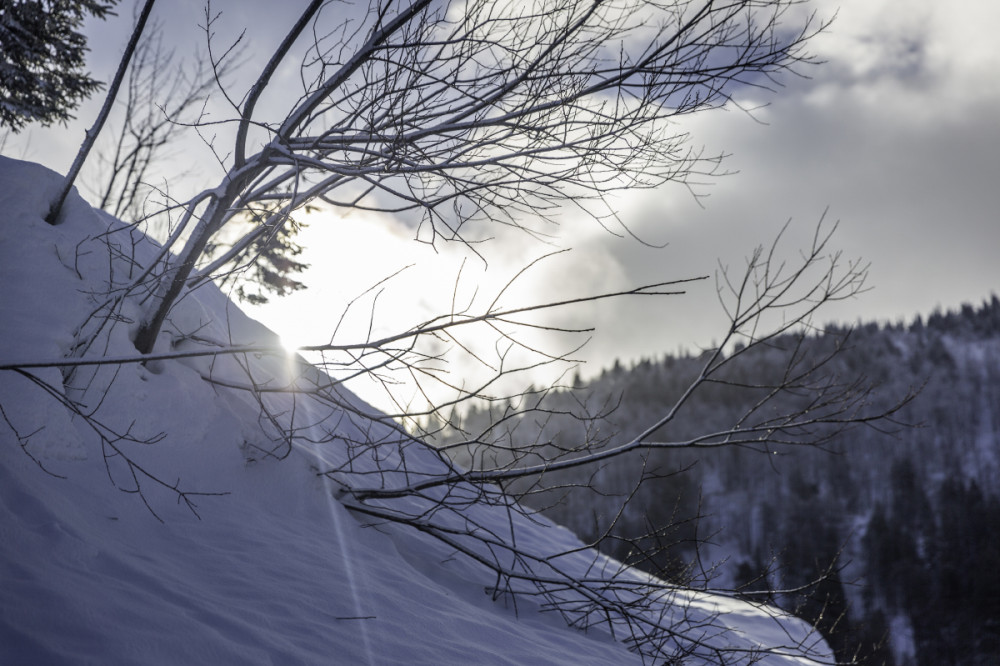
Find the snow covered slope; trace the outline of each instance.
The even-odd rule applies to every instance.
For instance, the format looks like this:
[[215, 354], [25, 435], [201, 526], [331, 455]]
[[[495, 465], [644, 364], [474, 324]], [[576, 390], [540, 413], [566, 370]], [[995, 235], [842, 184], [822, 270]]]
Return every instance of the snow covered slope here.
[[[157, 246], [71, 195], [59, 224], [50, 227], [43, 219], [60, 177], [37, 165], [0, 158], [0, 368], [0, 551], [0, 664], [626, 664], [644, 661], [602, 623], [583, 631], [569, 627], [561, 614], [541, 612], [540, 596], [491, 595], [496, 578], [489, 570], [418, 530], [368, 519], [337, 501], [339, 484], [369, 482], [380, 469], [399, 470], [403, 452], [388, 428], [328, 404], [284, 393], [268, 394], [265, 412], [252, 394], [226, 385], [287, 386], [316, 371], [278, 353], [189, 358], [63, 370], [55, 366], [16, 370], [11, 365], [63, 358], [80, 338], [95, 340], [84, 358], [134, 356], [129, 337], [139, 305], [130, 298], [121, 303], [113, 326], [102, 326], [94, 311], [154, 258]], [[650, 601], [647, 612], [706, 648], [732, 647], [731, 660], [749, 659], [759, 647], [777, 649], [763, 663], [815, 663], [794, 646], [804, 642], [814, 659], [830, 661], [826, 646], [802, 623], [726, 597], [674, 590]], [[276, 344], [275, 335], [237, 310], [215, 286], [189, 293], [176, 309], [158, 351], [181, 351], [228, 344]], [[460, 513], [444, 511], [440, 520], [461, 523], [467, 516], [499, 535], [515, 533], [522, 548], [546, 557], [581, 546], [567, 530], [474, 502]], [[581, 578], [607, 574], [638, 582], [643, 578], [585, 550], [556, 560], [560, 570]], [[405, 459], [410, 471], [431, 472], [441, 461], [412, 442]], [[272, 419], [299, 429], [290, 449], [275, 449]], [[386, 441], [351, 460], [352, 441]], [[387, 506], [420, 509], [418, 500], [405, 498]], [[404, 478], [399, 474], [377, 476], [385, 484]], [[262, 455], [271, 448], [287, 457]], [[316, 473], [338, 468], [339, 476]]]

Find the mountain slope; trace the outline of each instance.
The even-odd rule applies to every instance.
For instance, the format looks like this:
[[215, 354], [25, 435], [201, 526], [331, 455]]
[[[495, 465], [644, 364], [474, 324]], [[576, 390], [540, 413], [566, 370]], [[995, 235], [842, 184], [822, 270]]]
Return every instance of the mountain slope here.
[[[671, 537], [664, 552], [638, 564], [657, 573], [711, 571], [713, 586], [773, 590], [773, 602], [817, 622], [841, 660], [868, 656], [862, 663], [960, 665], [996, 663], [1000, 648], [1000, 579], [995, 575], [1000, 562], [1000, 406], [1000, 298], [994, 295], [980, 304], [899, 324], [860, 323], [850, 330], [833, 325], [802, 340], [790, 335], [738, 360], [733, 376], [759, 378], [777, 377], [787, 367], [780, 350], [798, 350], [806, 359], [827, 359], [825, 369], [840, 382], [860, 377], [877, 384], [867, 404], [886, 410], [917, 387], [921, 390], [881, 427], [814, 432], [822, 447], [771, 446], [764, 452], [735, 447], [663, 452], [612, 462], [601, 471], [601, 493], [570, 492], [557, 503], [548, 498], [538, 502], [548, 516], [590, 541], [600, 539], [615, 519], [600, 547], [611, 556], [629, 557], [630, 539], [660, 527]], [[607, 434], [612, 445], [626, 441], [661, 414], [698, 375], [705, 360], [693, 355], [670, 355], [624, 367], [620, 363], [574, 391], [550, 395], [548, 407], [555, 416], [544, 422], [508, 421], [513, 446], [554, 439], [585, 430]], [[703, 425], [732, 423], [756, 403], [752, 392], [736, 389], [696, 391], [662, 439], [679, 439], [702, 431]], [[645, 485], [631, 496], [632, 480], [646, 468], [684, 472]], [[618, 405], [606, 418], [587, 421], [581, 405]], [[571, 471], [551, 484], [569, 486], [590, 476]], [[488, 421], [488, 414], [469, 412], [467, 428], [474, 431]], [[835, 561], [840, 569], [820, 584], [813, 584]]]

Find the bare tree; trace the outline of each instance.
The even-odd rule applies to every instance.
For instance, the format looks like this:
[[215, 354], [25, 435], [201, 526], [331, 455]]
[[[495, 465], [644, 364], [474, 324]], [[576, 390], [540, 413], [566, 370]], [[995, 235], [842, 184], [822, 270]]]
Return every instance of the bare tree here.
[[103, 105], [92, 127], [86, 131], [84, 140], [64, 180], [60, 193], [54, 201], [46, 220], [51, 224], [55, 224], [60, 214], [64, 202], [88, 156], [107, 119], [116, 96], [153, 7], [155, 0], [146, 0], [138, 15], [131, 35], [119, 64], [117, 71], [111, 82]]
[[[230, 96], [236, 132], [230, 147], [212, 146], [227, 169], [221, 181], [184, 203], [181, 220], [165, 251], [185, 236], [184, 245], [143, 278], [141, 290], [153, 289], [135, 343], [141, 354], [151, 352], [171, 306], [187, 287], [206, 280], [307, 203], [318, 199], [330, 206], [421, 215], [421, 236], [429, 241], [462, 239], [472, 223], [508, 224], [527, 229], [527, 218], [542, 219], [569, 200], [600, 220], [614, 215], [599, 203], [607, 193], [622, 188], [651, 187], [715, 170], [719, 162], [689, 148], [686, 135], [671, 129], [670, 120], [725, 103], [736, 85], [767, 86], [780, 71], [809, 60], [803, 45], [821, 25], [786, 26], [781, 21], [794, 2], [787, 0], [743, 0], [736, 2], [581, 2], [553, 0], [528, 4], [476, 0], [458, 5], [427, 0], [374, 2], [362, 18], [324, 29], [323, 0], [311, 1], [244, 96]], [[259, 118], [258, 104], [272, 84], [272, 77], [310, 26], [315, 36], [302, 68], [303, 94], [275, 118]], [[246, 210], [273, 210], [220, 258], [203, 265], [201, 260], [213, 237]], [[217, 17], [207, 16], [208, 34]]]
[[91, 168], [94, 175], [88, 188], [96, 197], [97, 206], [118, 218], [133, 223], [143, 221], [159, 212], [157, 208], [145, 205], [145, 200], [156, 188], [153, 178], [166, 176], [157, 172], [157, 167], [176, 157], [180, 135], [198, 119], [209, 97], [219, 82], [226, 82], [239, 61], [233, 57], [215, 72], [196, 54], [190, 62], [180, 61], [174, 50], [165, 48], [162, 24], [154, 18], [137, 45], [126, 75], [124, 89], [109, 132], [105, 132], [105, 146], [98, 150]]
[[[855, 378], [837, 378], [826, 369], [842, 347], [821, 358], [806, 354], [802, 345], [782, 346], [783, 370], [772, 380], [736, 372], [755, 349], [766, 348], [783, 335], [809, 336], [814, 314], [826, 304], [854, 296], [864, 288], [866, 266], [844, 259], [828, 247], [832, 230], [821, 227], [796, 264], [786, 262], [776, 245], [756, 251], [740, 272], [719, 268], [719, 297], [731, 322], [719, 346], [705, 353], [702, 370], [673, 404], [665, 405], [661, 416], [624, 444], [610, 445], [602, 435], [569, 442], [538, 441], [513, 447], [504, 432], [521, 418], [547, 418], [549, 389], [502, 395], [506, 408], [484, 429], [444, 446], [432, 443], [448, 429], [462, 430], [461, 421], [440, 420], [450, 407], [471, 397], [498, 400], [488, 387], [455, 387], [456, 398], [419, 409], [403, 405], [398, 413], [379, 413], [358, 400], [346, 387], [359, 376], [409, 376], [422, 383], [442, 381], [422, 343], [448, 338], [458, 350], [469, 346], [462, 341], [490, 331], [515, 345], [526, 313], [573, 303], [551, 303], [505, 309], [492, 300], [483, 308], [470, 306], [383, 338], [316, 345], [323, 362], [289, 369], [276, 345], [239, 346], [195, 330], [177, 338], [171, 352], [121, 357], [100, 356], [2, 366], [28, 377], [99, 434], [112, 481], [147, 502], [148, 487], [171, 492], [194, 512], [197, 500], [218, 491], [192, 490], [164, 480], [130, 456], [126, 443], [156, 444], [164, 433], [144, 437], [132, 425], [124, 432], [100, 420], [100, 399], [121, 365], [184, 360], [217, 390], [250, 397], [258, 405], [261, 430], [270, 445], [248, 444], [247, 459], [284, 458], [297, 449], [313, 451], [316, 471], [340, 503], [374, 523], [416, 530], [494, 573], [493, 596], [526, 600], [563, 617], [569, 625], [582, 628], [601, 626], [653, 661], [675, 661], [689, 656], [717, 664], [750, 664], [765, 654], [795, 654], [826, 663], [819, 634], [790, 634], [786, 645], [750, 646], [725, 640], [726, 622], [719, 612], [706, 612], [698, 591], [637, 574], [634, 569], [585, 549], [563, 552], [520, 541], [522, 523], [543, 519], [520, 501], [565, 483], [564, 471], [599, 468], [609, 460], [659, 450], [689, 450], [725, 446], [758, 447], [765, 453], [777, 445], [814, 446], [847, 429], [860, 426], [886, 427], [911, 395], [884, 409], [868, 401], [875, 387]], [[751, 406], [731, 422], [706, 424], [701, 432], [671, 440], [664, 437], [694, 395], [721, 383], [753, 394]], [[31, 369], [56, 365], [97, 369], [74, 399], [30, 374]], [[659, 285], [581, 299], [677, 294], [682, 283]], [[650, 533], [632, 539], [640, 557], [655, 555], [645, 540], [661, 538], [668, 526], [650, 526]], [[619, 507], [623, 512], [634, 493], [658, 472], [644, 469]], [[500, 350], [494, 380], [519, 369], [504, 365]], [[426, 416], [436, 416], [433, 427], [403, 428]], [[558, 363], [566, 359], [537, 352], [541, 363]], [[253, 358], [273, 354], [280, 362], [269, 365]], [[497, 530], [497, 512], [508, 517], [506, 529]], [[88, 391], [98, 406], [84, 409]]]
[[[868, 267], [858, 261], [847, 261], [828, 246], [835, 227], [821, 225], [797, 263], [784, 260], [779, 237], [771, 246], [757, 248], [741, 271], [720, 266], [717, 276], [719, 298], [730, 323], [719, 345], [703, 353], [701, 370], [672, 404], [664, 405], [662, 417], [643, 425], [640, 434], [620, 444], [609, 444], [607, 433], [588, 432], [580, 439], [517, 441], [512, 432], [525, 420], [544, 420], [554, 415], [545, 391], [498, 398], [503, 410], [490, 416], [485, 426], [470, 432], [459, 419], [443, 422], [439, 430], [411, 438], [401, 434], [396, 444], [402, 450], [427, 447], [426, 442], [452, 428], [461, 435], [431, 449], [441, 466], [410, 472], [404, 453], [392, 462], [359, 472], [352, 461], [373, 455], [378, 444], [367, 438], [352, 443], [351, 464], [321, 471], [340, 488], [340, 501], [359, 514], [416, 528], [490, 568], [497, 576], [497, 593], [537, 595], [575, 627], [603, 621], [646, 656], [671, 662], [694, 656], [712, 663], [751, 663], [765, 653], [782, 653], [783, 647], [771, 646], [751, 655], [738, 648], [722, 649], [708, 637], [721, 629], [715, 618], [688, 612], [684, 600], [674, 601], [677, 613], [651, 621], [648, 612], [651, 600], [678, 593], [678, 588], [657, 579], [636, 580], [626, 568], [610, 570], [600, 557], [593, 564], [600, 575], [585, 581], [564, 574], [559, 565], [577, 553], [538, 553], [517, 545], [516, 529], [500, 535], [478, 520], [470, 506], [487, 506], [537, 520], [537, 513], [522, 501], [568, 487], [600, 492], [593, 479], [604, 463], [636, 455], [641, 469], [603, 529], [607, 538], [639, 488], [650, 480], [672, 474], [647, 467], [648, 454], [655, 451], [685, 451], [721, 447], [748, 448], [769, 456], [777, 446], [820, 446], [853, 427], [900, 428], [893, 415], [913, 398], [913, 392], [885, 407], [872, 404], [876, 385], [858, 377], [840, 377], [829, 367], [844, 351], [845, 338], [830, 351], [817, 355], [808, 351], [807, 338], [816, 333], [812, 315], [830, 303], [853, 297], [863, 290]], [[694, 434], [680, 431], [670, 439], [672, 427], [695, 395], [721, 385], [749, 395], [748, 407], [730, 422], [706, 423]], [[631, 564], [654, 557], [664, 538], [678, 526], [650, 525], [647, 533], [626, 539], [633, 548]], [[774, 377], [763, 377], [743, 365], [763, 348], [782, 360]], [[784, 647], [809, 655], [808, 636]], [[711, 572], [692, 573], [705, 586], [711, 582]], [[824, 576], [836, 576], [833, 562]]]
[[[519, 333], [537, 328], [564, 333], [580, 332], [529, 319], [534, 312], [603, 299], [678, 295], [691, 280], [677, 280], [563, 301], [504, 307], [501, 293], [460, 301], [456, 296], [451, 310], [392, 334], [347, 341], [335, 329], [328, 343], [305, 348], [317, 361], [279, 372], [251, 359], [256, 355], [285, 357], [278, 344], [247, 344], [170, 324], [170, 313], [187, 292], [253, 262], [258, 240], [275, 236], [297, 210], [309, 204], [416, 215], [426, 241], [478, 241], [483, 225], [506, 224], [540, 235], [532, 220], [549, 220], [560, 206], [573, 205], [609, 226], [616, 223], [605, 196], [614, 190], [682, 182], [717, 169], [720, 161], [692, 150], [671, 120], [725, 103], [736, 86], [768, 86], [779, 73], [807, 60], [803, 45], [821, 25], [783, 25], [794, 0], [600, 2], [546, 1], [528, 5], [472, 0], [457, 7], [424, 0], [374, 2], [363, 18], [324, 28], [324, 1], [310, 2], [244, 96], [222, 92], [233, 108], [231, 146], [211, 145], [225, 171], [221, 181], [168, 210], [180, 216], [163, 245], [141, 260], [131, 231], [115, 228], [103, 237], [115, 264], [67, 359], [6, 364], [0, 372], [60, 366], [67, 389], [31, 379], [101, 434], [107, 464], [124, 459], [127, 491], [145, 498], [143, 483], [171, 491], [193, 511], [193, 499], [212, 491], [192, 491], [166, 481], [114, 447], [119, 440], [155, 443], [159, 435], [112, 428], [100, 421], [100, 397], [123, 364], [185, 361], [219, 390], [249, 397], [256, 403], [265, 443], [248, 444], [247, 457], [283, 458], [301, 446], [317, 453], [316, 471], [343, 505], [375, 522], [414, 529], [492, 572], [494, 595], [533, 600], [579, 627], [603, 624], [644, 656], [670, 661], [693, 655], [714, 663], [751, 663], [765, 651], [822, 658], [815, 635], [794, 635], [785, 646], [747, 647], [714, 640], [725, 628], [712, 613], [701, 612], [693, 594], [588, 551], [550, 552], [519, 543], [517, 524], [541, 518], [516, 500], [551, 488], [559, 473], [646, 451], [729, 446], [813, 445], [848, 427], [889, 422], [908, 396], [890, 409], [871, 409], [866, 399], [874, 387], [826, 375], [825, 362], [788, 349], [782, 375], [774, 382], [744, 381], [729, 373], [748, 353], [791, 331], [806, 335], [816, 309], [862, 291], [866, 268], [829, 249], [830, 230], [822, 225], [797, 264], [782, 262], [776, 245], [753, 254], [743, 271], [719, 273], [719, 295], [731, 323], [720, 345], [706, 354], [703, 369], [682, 395], [636, 437], [612, 446], [601, 436], [566, 443], [533, 442], [531, 446], [501, 446], [504, 428], [527, 415], [545, 418], [550, 388], [501, 393], [508, 408], [480, 432], [466, 432], [448, 413], [468, 400], [498, 400], [493, 386], [513, 373], [571, 360], [573, 352], [553, 352], [528, 345]], [[755, 404], [732, 423], [711, 424], [698, 435], [662, 439], [693, 394], [719, 382], [755, 393]], [[258, 108], [278, 69], [312, 27], [302, 70], [303, 94], [274, 118], [261, 118]], [[478, 386], [451, 378], [441, 365], [450, 353], [465, 354], [492, 370]], [[110, 330], [138, 311], [135, 355], [102, 355]], [[399, 409], [380, 413], [357, 399], [347, 387], [361, 377], [380, 383]], [[205, 256], [222, 230], [258, 220], [220, 256]], [[419, 405], [398, 397], [394, 385], [407, 380], [427, 399]], [[497, 341], [493, 358], [482, 358], [470, 340], [484, 334]], [[377, 299], [381, 284], [346, 306], [349, 312]], [[461, 432], [461, 441], [434, 445], [447, 428]], [[495, 530], [497, 512], [510, 517], [508, 530]], [[212, 58], [213, 72], [226, 68], [226, 55]], [[217, 17], [207, 13], [204, 29], [209, 36]], [[162, 330], [170, 333], [169, 346], [156, 346]]]

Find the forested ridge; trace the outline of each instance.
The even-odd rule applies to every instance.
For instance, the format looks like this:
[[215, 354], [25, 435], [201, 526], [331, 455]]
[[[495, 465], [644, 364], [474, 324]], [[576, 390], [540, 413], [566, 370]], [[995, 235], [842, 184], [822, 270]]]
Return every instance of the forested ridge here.
[[[663, 576], [712, 588], [735, 588], [793, 610], [818, 625], [842, 659], [874, 664], [995, 664], [1000, 652], [1000, 370], [1000, 302], [995, 295], [986, 302], [902, 324], [835, 326], [804, 336], [784, 336], [743, 356], [724, 382], [704, 385], [691, 396], [682, 416], [652, 437], [672, 441], [714, 422], [731, 423], [758, 397], [747, 385], [785, 370], [778, 353], [800, 344], [803, 355], [826, 359], [829, 377], [864, 375], [877, 389], [868, 399], [890, 404], [917, 388], [919, 393], [897, 413], [898, 426], [856, 427], [832, 436], [815, 447], [785, 446], [656, 450], [611, 461], [597, 471], [577, 469], [542, 476], [546, 491], [527, 494], [523, 499], [609, 553]], [[463, 420], [466, 433], [483, 428], [498, 448], [535, 443], [570, 448], [582, 441], [618, 443], [635, 436], [677, 399], [703, 366], [702, 354], [647, 359], [626, 368], [618, 361], [593, 380], [547, 394], [543, 410], [506, 418], [511, 406], [497, 403], [468, 412]], [[656, 544], [653, 557], [635, 546]]]

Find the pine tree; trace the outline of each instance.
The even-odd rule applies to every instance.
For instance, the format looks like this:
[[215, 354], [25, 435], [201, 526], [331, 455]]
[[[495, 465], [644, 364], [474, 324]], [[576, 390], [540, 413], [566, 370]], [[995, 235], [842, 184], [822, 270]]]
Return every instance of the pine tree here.
[[93, 79], [83, 70], [85, 54], [88, 50], [85, 36], [79, 31], [86, 15], [104, 19], [118, 0], [1, 0], [0, 5], [0, 123], [17, 133], [32, 121], [47, 125], [72, 119], [70, 112], [84, 99], [101, 87], [101, 83]]
[[[268, 294], [283, 296], [304, 288], [304, 284], [293, 276], [302, 273], [309, 265], [295, 259], [303, 252], [303, 247], [296, 242], [297, 233], [306, 225], [288, 217], [281, 223], [268, 228], [254, 241], [249, 262], [245, 261], [240, 266], [235, 266], [223, 283], [231, 280], [236, 286], [235, 293], [241, 301], [259, 305], [269, 302]], [[255, 210], [247, 212], [248, 224], [259, 227], [267, 227], [271, 211], [263, 210]], [[220, 247], [213, 251], [224, 252], [226, 247]], [[309, 213], [313, 208], [307, 207]]]

